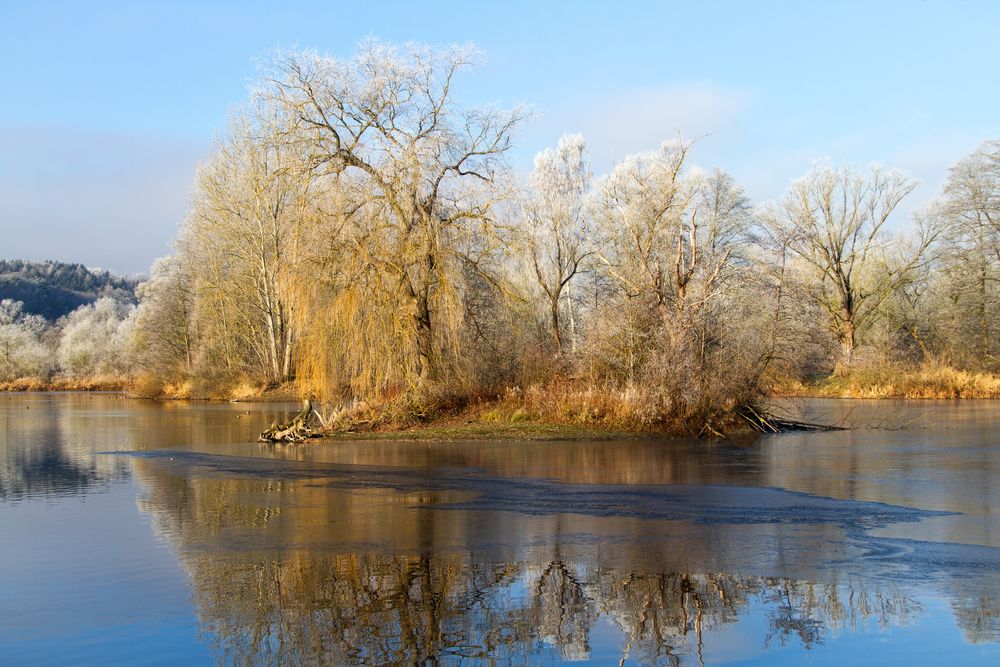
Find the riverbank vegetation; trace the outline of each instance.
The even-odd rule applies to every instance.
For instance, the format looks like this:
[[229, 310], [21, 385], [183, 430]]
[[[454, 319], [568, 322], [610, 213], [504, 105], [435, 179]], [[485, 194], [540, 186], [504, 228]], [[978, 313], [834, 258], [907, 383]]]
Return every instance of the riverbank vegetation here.
[[813, 164], [779, 202], [756, 206], [726, 170], [696, 166], [698, 143], [670, 137], [647, 152], [625, 157], [603, 174], [592, 173], [585, 137], [569, 134], [537, 155], [530, 175], [513, 171], [507, 160], [527, 111], [462, 105], [460, 83], [478, 56], [468, 47], [392, 46], [369, 40], [348, 60], [307, 52], [282, 52], [266, 64], [245, 108], [236, 112], [198, 173], [191, 211], [178, 236], [174, 254], [155, 263], [134, 307], [108, 298], [86, 305], [54, 324], [26, 317], [12, 301], [0, 312], [0, 381], [116, 377], [139, 394], [232, 397], [285, 386], [313, 399], [323, 425], [332, 429], [395, 428], [463, 415], [480, 424], [531, 422], [700, 434], [724, 433], [742, 425], [740, 410], [772, 392], [848, 395], [997, 396], [1000, 323], [1000, 142], [988, 142], [953, 167], [937, 200], [906, 222], [897, 213], [915, 185], [908, 176], [886, 168]]
[[967, 370], [928, 362], [918, 365], [897, 363], [886, 365], [867, 365], [856, 368], [844, 376], [832, 375], [818, 379], [806, 380], [787, 378], [775, 383], [771, 393], [781, 396], [801, 396], [878, 399], [884, 398], [927, 399], [944, 399], [963, 398], [1000, 399], [1000, 374]]

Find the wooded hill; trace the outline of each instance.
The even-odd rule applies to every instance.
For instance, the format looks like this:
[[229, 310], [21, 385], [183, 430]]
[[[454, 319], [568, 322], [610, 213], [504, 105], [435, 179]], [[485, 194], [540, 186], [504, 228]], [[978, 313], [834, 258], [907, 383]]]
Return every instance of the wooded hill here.
[[118, 276], [107, 271], [89, 269], [81, 264], [72, 264], [48, 260], [43, 262], [16, 259], [0, 261], [0, 300], [9, 299], [23, 302], [25, 313], [43, 316], [50, 321], [54, 321], [82, 305], [92, 303], [104, 296], [111, 297], [120, 302], [132, 304], [136, 303], [136, 288], [140, 280], [136, 278]]

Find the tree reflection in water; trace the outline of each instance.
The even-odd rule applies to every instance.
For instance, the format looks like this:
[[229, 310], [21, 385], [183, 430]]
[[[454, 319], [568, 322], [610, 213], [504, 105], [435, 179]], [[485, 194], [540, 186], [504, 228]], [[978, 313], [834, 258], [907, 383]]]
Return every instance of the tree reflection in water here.
[[471, 658], [491, 657], [519, 662], [547, 651], [566, 661], [589, 657], [591, 631], [601, 617], [612, 621], [622, 633], [622, 654], [642, 664], [679, 664], [681, 656], [700, 654], [706, 633], [733, 622], [751, 605], [764, 606], [769, 630], [767, 641], [784, 645], [795, 640], [807, 648], [822, 641], [828, 631], [875, 621], [881, 626], [905, 624], [917, 608], [903, 594], [800, 582], [784, 578], [741, 577], [723, 574], [645, 573], [600, 569], [588, 571], [584, 565], [558, 562], [479, 563], [472, 554], [409, 555], [371, 554], [310, 555], [295, 553], [279, 560], [231, 559], [197, 556], [186, 559], [203, 627], [227, 662], [243, 663], [302, 662], [313, 664], [409, 664], [451, 656]]
[[[920, 622], [915, 631], [895, 634], [889, 652], [957, 649], [956, 625], [969, 643], [1000, 641], [1000, 553], [996, 542], [995, 427], [975, 404], [949, 404], [935, 413], [949, 428], [919, 433], [854, 431], [748, 442], [627, 442], [331, 443], [320, 446], [259, 449], [250, 442], [275, 416], [259, 406], [128, 402], [112, 395], [9, 395], [0, 407], [0, 502], [30, 523], [32, 513], [111, 489], [117, 498], [130, 497], [135, 476], [143, 509], [187, 571], [204, 639], [227, 662], [383, 663], [546, 662], [590, 657], [595, 664], [708, 662], [786, 646], [793, 652], [833, 643], [832, 637]], [[66, 544], [69, 554], [55, 554], [51, 578], [57, 583], [83, 545]], [[91, 554], [117, 554], [121, 547], [112, 535], [96, 535]], [[840, 642], [814, 653], [841, 656]], [[962, 512], [947, 517], [921, 508]], [[98, 454], [123, 450], [130, 456]]]
[[[148, 491], [141, 505], [153, 518], [158, 531], [174, 544], [188, 573], [205, 638], [227, 663], [387, 664], [450, 663], [487, 658], [501, 662], [585, 659], [593, 655], [595, 630], [604, 623], [618, 629], [617, 658], [644, 664], [674, 665], [699, 660], [711, 634], [749, 614], [761, 614], [766, 622], [768, 647], [796, 644], [810, 649], [836, 630], [906, 625], [921, 610], [918, 602], [893, 586], [865, 584], [858, 578], [819, 584], [789, 577], [743, 576], [727, 572], [658, 571], [642, 553], [646, 547], [628, 540], [588, 545], [575, 542], [562, 517], [521, 516], [495, 529], [516, 536], [516, 545], [496, 548], [468, 535], [468, 512], [415, 511], [407, 508], [450, 499], [419, 491], [335, 489], [308, 481], [174, 474], [151, 460], [137, 459], [133, 470]], [[996, 609], [986, 621], [970, 610], [966, 632], [984, 637], [996, 630]], [[544, 531], [532, 526], [546, 520]]]

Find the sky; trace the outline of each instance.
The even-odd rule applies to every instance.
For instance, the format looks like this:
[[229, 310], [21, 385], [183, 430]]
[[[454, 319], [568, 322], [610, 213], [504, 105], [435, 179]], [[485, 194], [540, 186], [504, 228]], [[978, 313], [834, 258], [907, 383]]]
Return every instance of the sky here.
[[654, 149], [671, 137], [699, 138], [690, 159], [703, 168], [719, 166], [732, 173], [758, 205], [779, 198], [791, 182], [820, 160], [864, 166], [874, 162], [910, 173], [921, 184], [898, 211], [897, 227], [934, 197], [952, 165], [989, 138], [1000, 138], [999, 2], [931, 0], [840, 2], [694, 2], [520, 2], [337, 2], [59, 2], [3, 0], [0, 46], [0, 258], [55, 259], [126, 273], [146, 273], [153, 259], [167, 254], [188, 208], [197, 163], [206, 157], [229, 114], [245, 102], [260, 62], [277, 49], [310, 48], [348, 58], [363, 38], [443, 44], [474, 42], [483, 52], [481, 64], [457, 83], [456, 98], [463, 104], [529, 105], [533, 117], [520, 129], [511, 164], [528, 171], [535, 153], [556, 143], [564, 132], [583, 132], [589, 145], [596, 174], [631, 153]]

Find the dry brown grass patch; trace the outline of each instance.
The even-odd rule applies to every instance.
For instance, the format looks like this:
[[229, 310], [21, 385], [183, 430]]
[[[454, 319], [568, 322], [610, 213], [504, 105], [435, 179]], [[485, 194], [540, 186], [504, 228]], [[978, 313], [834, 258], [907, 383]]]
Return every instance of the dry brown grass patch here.
[[918, 367], [883, 365], [856, 369], [844, 377], [830, 377], [815, 383], [788, 381], [777, 384], [774, 393], [781, 396], [808, 396], [873, 399], [892, 398], [919, 399], [991, 399], [1000, 398], [1000, 374], [962, 370], [940, 364], [924, 364]]

